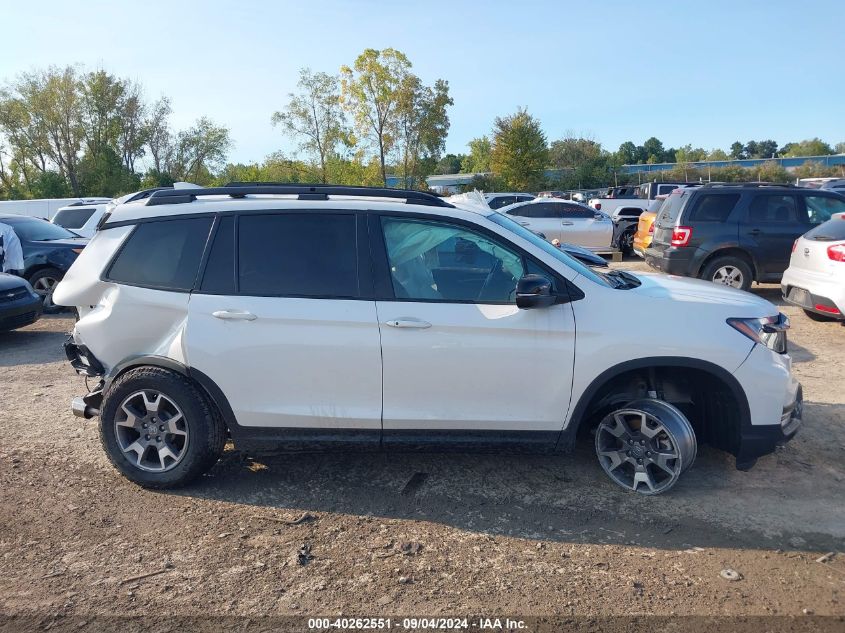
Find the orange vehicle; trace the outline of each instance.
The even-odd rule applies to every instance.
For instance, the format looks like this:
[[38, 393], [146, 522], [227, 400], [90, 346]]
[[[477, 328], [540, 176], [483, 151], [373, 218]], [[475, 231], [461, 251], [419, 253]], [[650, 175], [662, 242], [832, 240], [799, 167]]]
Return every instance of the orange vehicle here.
[[658, 211], [667, 197], [667, 195], [658, 195], [645, 211], [643, 211], [639, 217], [636, 234], [635, 232], [632, 246], [635, 253], [640, 257], [644, 257], [644, 252], [650, 245], [652, 240], [654, 228], [654, 224]]

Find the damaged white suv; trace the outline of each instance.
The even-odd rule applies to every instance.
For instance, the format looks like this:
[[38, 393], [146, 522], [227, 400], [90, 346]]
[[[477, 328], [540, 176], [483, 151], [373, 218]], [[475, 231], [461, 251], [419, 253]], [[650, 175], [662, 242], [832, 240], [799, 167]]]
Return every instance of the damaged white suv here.
[[[219, 188], [159, 191], [115, 207], [54, 292], [55, 303], [77, 307], [80, 316], [65, 350], [78, 373], [101, 380], [94, 391], [73, 401], [73, 412], [87, 418], [98, 416], [104, 449], [121, 474], [143, 486], [162, 489], [187, 483], [207, 471], [219, 457], [228, 437], [241, 449], [322, 448], [383, 449], [517, 447], [566, 452], [579, 436], [592, 437], [599, 464], [616, 484], [645, 495], [669, 490], [694, 460], [699, 442], [733, 453], [741, 470], [794, 434], [800, 424], [802, 395], [786, 351], [787, 320], [772, 304], [748, 293], [695, 280], [588, 268], [507, 217], [489, 210], [461, 210], [426, 192], [351, 187], [237, 184]], [[620, 313], [630, 322], [651, 324], [633, 337], [617, 328]]]

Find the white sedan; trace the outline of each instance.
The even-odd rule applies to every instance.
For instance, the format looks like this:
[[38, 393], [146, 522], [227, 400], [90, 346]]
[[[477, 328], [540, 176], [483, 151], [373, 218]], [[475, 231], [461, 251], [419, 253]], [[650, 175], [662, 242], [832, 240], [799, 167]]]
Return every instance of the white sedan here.
[[562, 242], [579, 245], [593, 251], [602, 252], [611, 250], [614, 226], [608, 215], [576, 202], [545, 198], [539, 198], [531, 201], [513, 204], [499, 209], [499, 211], [534, 232], [543, 234], [548, 241], [558, 240]]
[[784, 274], [781, 283], [783, 296], [786, 301], [803, 308], [808, 316], [814, 320], [845, 320], [845, 215], [839, 215], [811, 230], [794, 242], [789, 267]]

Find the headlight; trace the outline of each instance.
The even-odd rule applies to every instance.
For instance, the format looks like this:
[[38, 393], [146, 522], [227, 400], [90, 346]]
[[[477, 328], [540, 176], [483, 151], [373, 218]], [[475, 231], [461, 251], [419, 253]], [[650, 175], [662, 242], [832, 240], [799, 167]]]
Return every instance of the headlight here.
[[736, 318], [726, 319], [729, 325], [753, 341], [769, 348], [778, 353], [786, 353], [787, 346], [786, 331], [790, 326], [789, 318], [781, 312], [776, 316], [761, 318]]

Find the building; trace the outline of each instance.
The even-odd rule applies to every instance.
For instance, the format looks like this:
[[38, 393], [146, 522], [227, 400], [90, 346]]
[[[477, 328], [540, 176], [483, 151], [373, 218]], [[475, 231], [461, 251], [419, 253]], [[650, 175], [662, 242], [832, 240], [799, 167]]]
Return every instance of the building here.
[[[836, 154], [834, 155], [803, 157], [746, 159], [714, 161], [698, 161], [685, 164], [692, 169], [703, 170], [733, 166], [748, 168], [756, 167], [773, 161], [787, 170], [794, 169], [803, 165], [807, 162], [813, 162], [825, 167], [840, 166], [845, 170], [845, 154]], [[677, 167], [678, 163], [658, 163], [656, 164], [643, 164], [623, 165], [620, 172], [627, 174], [643, 174], [671, 170]]]

